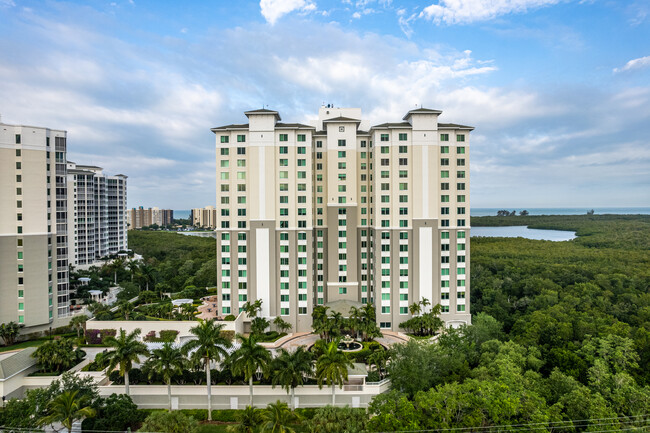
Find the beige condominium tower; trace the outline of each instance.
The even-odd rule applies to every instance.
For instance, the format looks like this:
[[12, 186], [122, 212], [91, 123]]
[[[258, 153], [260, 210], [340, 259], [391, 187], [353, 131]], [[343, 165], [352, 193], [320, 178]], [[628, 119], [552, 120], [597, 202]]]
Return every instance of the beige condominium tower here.
[[67, 226], [66, 132], [37, 127], [0, 124], [0, 324], [14, 321], [30, 329], [51, 325], [55, 319], [69, 315], [69, 306]]
[[338, 309], [372, 302], [376, 307], [378, 324], [383, 329], [399, 331], [399, 325], [410, 318], [409, 305], [426, 298], [432, 305], [442, 305], [442, 317], [450, 327], [470, 322], [469, 293], [469, 135], [473, 127], [437, 122], [442, 111], [420, 108], [409, 111], [400, 122], [370, 126], [361, 116], [361, 109], [323, 106], [314, 124], [283, 123], [278, 112], [266, 109], [245, 112], [249, 122], [212, 128], [216, 136], [217, 160], [217, 274], [221, 295], [219, 307], [222, 314], [237, 314], [247, 300], [262, 299], [262, 316], [279, 317], [293, 324], [293, 331], [308, 331], [311, 326], [311, 313], [314, 305], [336, 305]]

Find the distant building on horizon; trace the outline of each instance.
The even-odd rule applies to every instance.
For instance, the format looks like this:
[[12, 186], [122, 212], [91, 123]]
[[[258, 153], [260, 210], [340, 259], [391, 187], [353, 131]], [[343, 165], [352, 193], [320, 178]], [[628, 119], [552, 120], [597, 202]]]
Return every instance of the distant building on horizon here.
[[68, 228], [69, 260], [71, 265], [76, 266], [90, 265], [109, 255], [115, 254], [128, 249], [127, 226], [127, 176], [120, 174], [113, 176], [105, 175], [101, 167], [77, 164], [68, 160], [67, 166], [68, 180]]
[[190, 218], [191, 223], [195, 227], [216, 229], [217, 211], [214, 206], [207, 206], [204, 208], [195, 208], [191, 209]]
[[246, 301], [262, 299], [262, 316], [271, 317], [279, 316], [292, 324], [294, 332], [310, 331], [313, 307], [317, 305], [329, 306], [346, 315], [350, 308], [373, 302], [376, 308], [377, 322], [381, 329], [399, 331], [399, 325], [412, 317], [408, 305], [425, 300], [442, 307], [441, 317], [449, 327], [470, 323], [469, 234], [469, 136], [474, 127], [438, 122], [441, 111], [421, 108], [409, 111], [401, 121], [372, 126], [362, 118], [360, 109], [322, 106], [314, 124], [283, 123], [278, 112], [266, 109], [247, 111], [248, 123], [215, 127], [217, 153], [217, 279], [220, 290], [219, 311], [223, 315], [240, 313]]
[[161, 227], [171, 225], [174, 218], [173, 213], [174, 211], [170, 209], [160, 209], [156, 207], [146, 209], [141, 206], [139, 207], [128, 210], [127, 215], [127, 222], [130, 229], [138, 229], [156, 224]]

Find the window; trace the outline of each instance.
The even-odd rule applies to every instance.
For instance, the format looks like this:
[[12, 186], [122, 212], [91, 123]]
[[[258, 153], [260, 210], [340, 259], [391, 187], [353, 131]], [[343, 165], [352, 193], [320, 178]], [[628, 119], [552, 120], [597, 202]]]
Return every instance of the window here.
[[465, 310], [465, 305], [463, 304], [459, 305], [457, 305], [457, 311], [460, 312], [464, 312]]
[[449, 152], [449, 146], [441, 146], [441, 154], [448, 154]]
[[441, 293], [441, 299], [444, 300], [449, 300], [449, 293], [447, 292], [443, 293]]
[[440, 134], [440, 141], [446, 142], [449, 141], [449, 134]]
[[448, 166], [449, 164], [449, 159], [447, 158], [441, 158], [441, 160], [440, 165], [443, 166]]
[[387, 141], [385, 142], [389, 141], [389, 134], [381, 134], [380, 137], [380, 141]]
[[400, 166], [407, 165], [408, 165], [408, 158], [399, 158], [399, 164]]
[[306, 135], [304, 134], [298, 134], [297, 137], [297, 141], [300, 142], [305, 142], [306, 140]]
[[339, 294], [347, 294], [347, 288], [345, 287], [339, 287]]
[[457, 213], [461, 215], [464, 215], [465, 213], [465, 207], [458, 207], [457, 209]]
[[338, 165], [338, 169], [346, 169], [346, 163], [344, 162], [339, 162]]
[[346, 156], [346, 151], [338, 151], [338, 158], [345, 158]]
[[306, 154], [306, 147], [302, 146], [299, 146], [297, 149], [297, 153], [300, 154]]
[[457, 189], [460, 190], [465, 190], [465, 183], [457, 183]]
[[237, 150], [237, 154], [240, 155], [244, 155], [246, 154], [245, 149], [244, 147], [238, 147]]
[[244, 184], [238, 184], [237, 187], [237, 191], [240, 192], [245, 192], [246, 190], [246, 185]]
[[279, 141], [282, 142], [287, 142], [288, 140], [288, 134], [279, 134]]
[[382, 154], [388, 154], [389, 152], [389, 147], [387, 146], [381, 146], [380, 150]]
[[458, 171], [457, 174], [457, 178], [465, 178], [465, 171]]
[[390, 314], [390, 306], [382, 306], [381, 310], [382, 314]]
[[465, 219], [458, 219], [457, 222], [457, 226], [460, 227], [464, 227], [465, 225]]
[[16, 149], [16, 156], [19, 157], [21, 156], [21, 149]]
[[242, 143], [246, 141], [245, 138], [246, 138], [245, 135], [237, 135], [237, 142]]
[[220, 162], [220, 166], [223, 168], [228, 168], [229, 166], [229, 160], [223, 160]]
[[460, 166], [464, 166], [465, 164], [465, 160], [464, 158], [461, 158], [457, 159], [457, 165]]
[[441, 183], [441, 190], [449, 190], [450, 184], [448, 183]]
[[444, 215], [448, 215], [449, 213], [449, 207], [442, 207], [441, 210], [441, 214]]
[[237, 166], [240, 167], [245, 167], [246, 165], [246, 160], [242, 159], [238, 159], [240, 160], [237, 160]]
[[459, 231], [457, 234], [457, 238], [460, 239], [464, 239], [465, 237], [465, 232], [463, 231]]
[[21, 162], [16, 162], [16, 169], [21, 169]]
[[464, 142], [465, 140], [465, 135], [463, 134], [457, 134], [456, 136], [457, 142]]
[[344, 139], [339, 139], [338, 142], [338, 146], [341, 147], [345, 147], [346, 145], [346, 140]]
[[229, 143], [229, 136], [221, 136], [221, 140], [220, 138], [221, 143]]
[[229, 155], [229, 148], [222, 148], [220, 149], [220, 153], [222, 156], [226, 156]]
[[[407, 134], [405, 133], [400, 133], [399, 136], [399, 141], [406, 141], [407, 139]], [[402, 152], [401, 149], [400, 152]], [[401, 145], [400, 148], [402, 147]]]
[[441, 173], [441, 178], [449, 178], [449, 171], [447, 170], [442, 170]]
[[449, 195], [441, 195], [441, 202], [449, 202]]
[[246, 173], [244, 172], [237, 172], [237, 179], [243, 180], [246, 179]]

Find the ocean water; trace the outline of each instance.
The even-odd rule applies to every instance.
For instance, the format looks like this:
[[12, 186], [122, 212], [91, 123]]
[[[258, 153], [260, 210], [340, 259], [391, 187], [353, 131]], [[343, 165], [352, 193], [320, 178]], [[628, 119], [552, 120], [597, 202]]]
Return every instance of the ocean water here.
[[[516, 210], [518, 215], [521, 210], [527, 210], [530, 215], [581, 215], [585, 214], [592, 209], [598, 214], [650, 214], [650, 207], [621, 207], [567, 208], [532, 208], [517, 207], [506, 209], [510, 211]], [[496, 216], [497, 212], [506, 208], [471, 208], [470, 212], [471, 216]]]
[[525, 226], [505, 226], [501, 227], [471, 227], [471, 237], [521, 237], [529, 239], [555, 241], [568, 241], [576, 238], [575, 232], [570, 231], [531, 229]]
[[174, 218], [177, 219], [188, 219], [190, 216], [191, 211], [189, 210], [174, 210]]

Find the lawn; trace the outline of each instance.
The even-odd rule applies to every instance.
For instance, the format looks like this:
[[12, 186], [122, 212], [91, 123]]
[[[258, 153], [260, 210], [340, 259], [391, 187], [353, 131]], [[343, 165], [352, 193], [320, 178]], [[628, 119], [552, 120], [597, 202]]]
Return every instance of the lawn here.
[[0, 347], [0, 353], [9, 351], [22, 349], [30, 347], [37, 347], [47, 341], [47, 339], [40, 339], [36, 340], [31, 340], [23, 342], [18, 343], [10, 346], [4, 346]]

